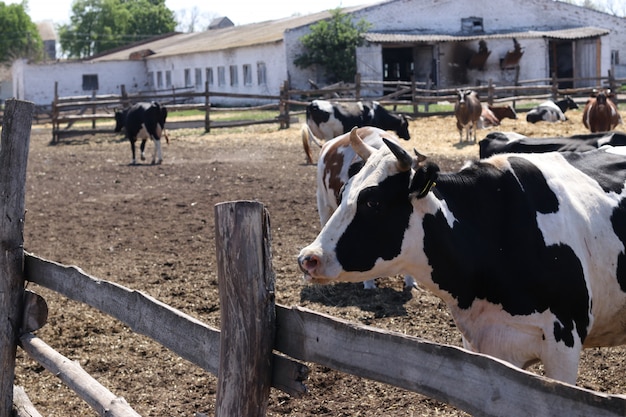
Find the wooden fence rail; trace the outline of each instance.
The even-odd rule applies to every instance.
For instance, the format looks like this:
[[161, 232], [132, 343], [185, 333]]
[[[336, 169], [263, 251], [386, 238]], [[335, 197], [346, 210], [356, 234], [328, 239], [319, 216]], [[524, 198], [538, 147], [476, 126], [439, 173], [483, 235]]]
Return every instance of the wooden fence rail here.
[[[421, 339], [350, 322], [314, 312], [304, 308], [276, 305], [276, 322], [264, 322], [265, 326], [277, 329], [273, 349], [282, 354], [264, 358], [271, 365], [271, 385], [297, 397], [307, 391], [302, 383], [308, 372], [306, 366], [292, 359], [315, 363], [358, 376], [386, 383], [425, 395], [473, 414], [487, 416], [565, 415], [572, 416], [622, 416], [626, 414], [626, 397], [599, 393], [554, 381], [516, 368], [504, 362], [487, 356], [469, 352], [461, 348], [433, 343]], [[129, 325], [136, 332], [149, 336], [181, 356], [215, 375], [219, 374], [217, 363], [230, 355], [219, 352], [220, 332], [148, 296], [113, 283], [91, 277], [75, 267], [64, 266], [26, 253], [24, 278], [70, 298], [91, 305]], [[265, 268], [272, 264], [265, 248], [271, 240], [268, 230], [263, 230], [265, 222], [240, 221], [265, 216], [260, 203], [235, 202], [221, 204], [220, 222], [225, 225], [222, 259], [228, 253], [248, 253]], [[256, 275], [255, 284], [251, 286], [251, 275], [240, 269], [241, 257], [235, 256], [229, 266], [220, 265], [220, 298], [228, 293], [236, 294], [234, 305], [239, 317], [256, 317], [248, 311], [249, 294], [260, 291], [265, 301], [273, 297], [273, 273], [267, 270], [264, 274]], [[221, 326], [231, 326], [230, 331], [242, 345], [232, 346], [228, 350], [239, 359], [229, 363], [230, 372], [240, 376], [259, 375], [249, 369], [235, 368], [244, 362], [245, 353], [251, 346], [247, 332], [251, 325], [258, 328], [259, 322], [245, 324], [241, 319], [226, 321]], [[251, 415], [233, 413], [253, 404], [241, 402], [252, 398], [239, 396], [231, 397], [220, 415]], [[233, 230], [248, 239], [256, 240], [256, 252], [242, 251], [233, 245], [241, 240], [233, 237]], [[227, 392], [249, 392], [250, 379], [221, 388]], [[158, 317], [161, 327], [157, 329], [151, 317]], [[99, 401], [105, 403], [112, 394], [106, 393]], [[221, 287], [224, 280], [229, 282], [230, 290]], [[252, 409], [259, 410], [258, 396]], [[234, 382], [232, 376], [220, 380]], [[264, 236], [254, 238], [260, 231]]]
[[[367, 98], [378, 101], [382, 104], [396, 107], [401, 105], [413, 107], [413, 117], [430, 115], [429, 105], [440, 102], [454, 102], [456, 98], [456, 88], [435, 89], [429, 83], [362, 81], [357, 73], [354, 84], [340, 83], [326, 88], [307, 90], [292, 90], [286, 81], [277, 95], [242, 94], [210, 91], [207, 82], [203, 92], [193, 91], [187, 88], [182, 91], [174, 89], [155, 93], [127, 94], [123, 85], [120, 95], [59, 97], [55, 86], [55, 96], [51, 112], [53, 141], [58, 141], [61, 136], [86, 133], [82, 131], [68, 131], [78, 121], [92, 121], [90, 133], [112, 132], [112, 128], [96, 130], [96, 120], [109, 120], [114, 118], [114, 108], [125, 107], [134, 102], [155, 100], [164, 103], [171, 111], [198, 110], [205, 113], [203, 119], [192, 119], [175, 125], [169, 122], [168, 128], [185, 127], [203, 127], [206, 133], [213, 128], [244, 126], [258, 124], [277, 123], [282, 128], [288, 128], [294, 115], [301, 113], [300, 109], [316, 98], [331, 98], [338, 101], [360, 99], [364, 92], [378, 92], [377, 96], [368, 95]], [[570, 95], [585, 101], [593, 89], [602, 86], [617, 91], [626, 79], [616, 79], [610, 76], [591, 79], [597, 87], [570, 88], [564, 89], [558, 88], [559, 83], [565, 80], [555, 78], [539, 80], [519, 81], [515, 85], [499, 86], [490, 81], [486, 84], [472, 86], [488, 104], [511, 103], [514, 108], [518, 100], [542, 100]], [[259, 120], [245, 119], [225, 122], [212, 120], [211, 113], [235, 111], [240, 112], [277, 109], [276, 117]], [[219, 107], [211, 105], [211, 97], [229, 98], [241, 102], [243, 106]], [[263, 104], [247, 105], [251, 102], [267, 102]], [[420, 112], [420, 105], [424, 107], [424, 111]], [[391, 91], [383, 94], [383, 89]], [[291, 106], [299, 107], [292, 111]], [[67, 127], [60, 127], [67, 122]], [[580, 79], [566, 79], [576, 81]]]

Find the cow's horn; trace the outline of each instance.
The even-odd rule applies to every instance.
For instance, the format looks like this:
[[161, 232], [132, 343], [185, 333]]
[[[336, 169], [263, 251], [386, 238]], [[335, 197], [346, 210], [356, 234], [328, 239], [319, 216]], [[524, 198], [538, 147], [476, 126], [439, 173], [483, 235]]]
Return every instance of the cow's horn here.
[[400, 146], [393, 142], [387, 139], [383, 138], [384, 142], [391, 151], [396, 157], [398, 160], [398, 169], [401, 171], [408, 171], [412, 168], [413, 160], [409, 153]]
[[373, 149], [363, 142], [363, 141], [360, 137], [357, 132], [357, 127], [354, 127], [350, 133], [350, 143], [356, 154], [360, 156], [365, 162], [372, 153]]

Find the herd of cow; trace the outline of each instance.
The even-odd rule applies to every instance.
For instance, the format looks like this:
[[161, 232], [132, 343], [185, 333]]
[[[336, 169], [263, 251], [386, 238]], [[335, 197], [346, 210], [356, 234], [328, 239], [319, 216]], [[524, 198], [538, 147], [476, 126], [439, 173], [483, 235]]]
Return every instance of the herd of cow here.
[[[480, 142], [480, 160], [469, 162], [458, 172], [446, 173], [418, 152], [411, 156], [400, 144], [397, 138], [408, 139], [407, 118], [389, 113], [376, 103], [345, 104], [314, 101], [307, 109], [307, 122], [301, 131], [307, 159], [311, 161], [310, 142], [325, 139], [317, 164], [317, 203], [322, 230], [313, 242], [299, 251], [298, 263], [308, 283], [361, 282], [373, 289], [375, 277], [404, 275], [407, 287], [419, 284], [441, 298], [450, 309], [467, 349], [495, 356], [522, 368], [542, 361], [546, 376], [575, 385], [582, 348], [626, 345], [626, 134], [613, 130], [622, 120], [608, 93], [603, 91], [590, 98], [583, 112], [583, 123], [592, 133], [564, 138], [530, 138], [514, 133], [493, 132]], [[512, 110], [481, 105], [475, 92], [461, 90], [455, 110], [460, 137], [468, 140], [480, 126], [498, 125], [502, 117], [518, 118]], [[577, 105], [568, 97], [560, 102], [546, 102], [527, 113], [527, 122], [566, 120], [564, 113]], [[384, 120], [384, 124], [373, 125], [373, 120]]]
[[[530, 138], [514, 133], [491, 132], [479, 144], [479, 160], [467, 163], [459, 172], [442, 173], [437, 165], [416, 151], [411, 155], [400, 145], [399, 139], [409, 140], [409, 118], [389, 112], [376, 102], [341, 103], [315, 100], [306, 108], [306, 122], [301, 132], [307, 160], [312, 163], [311, 142], [321, 145], [317, 166], [317, 204], [322, 230], [313, 242], [301, 250], [297, 260], [306, 280], [317, 284], [342, 281], [363, 282], [366, 288], [375, 288], [375, 277], [404, 275], [406, 288], [416, 287], [418, 283], [442, 299], [450, 309], [467, 349], [495, 356], [523, 368], [542, 361], [547, 376], [575, 385], [582, 348], [626, 345], [626, 139], [626, 134], [612, 130], [622, 121], [609, 92], [601, 91], [589, 99], [583, 111], [583, 123], [592, 133], [564, 138]], [[154, 102], [140, 103], [116, 114], [116, 133], [124, 127], [132, 148], [132, 164], [136, 163], [135, 141], [141, 139], [141, 159], [148, 137], [156, 143], [152, 163], [161, 164], [160, 137], [165, 135], [166, 108]], [[476, 129], [498, 125], [503, 117], [518, 118], [513, 108], [482, 105], [474, 91], [459, 91], [455, 112], [460, 140], [476, 140]], [[565, 111], [578, 107], [570, 97], [559, 101], [548, 101], [529, 111], [525, 119], [530, 122], [566, 120]]]

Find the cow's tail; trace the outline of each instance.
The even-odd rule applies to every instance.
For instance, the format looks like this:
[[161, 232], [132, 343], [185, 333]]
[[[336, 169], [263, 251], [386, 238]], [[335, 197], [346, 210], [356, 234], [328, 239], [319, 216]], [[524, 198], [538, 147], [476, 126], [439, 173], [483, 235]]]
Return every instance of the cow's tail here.
[[311, 151], [310, 143], [313, 142], [321, 148], [322, 144], [315, 136], [312, 132], [309, 126], [306, 123], [301, 126], [301, 134], [303, 146], [308, 165], [309, 164], [313, 164], [312, 149]]

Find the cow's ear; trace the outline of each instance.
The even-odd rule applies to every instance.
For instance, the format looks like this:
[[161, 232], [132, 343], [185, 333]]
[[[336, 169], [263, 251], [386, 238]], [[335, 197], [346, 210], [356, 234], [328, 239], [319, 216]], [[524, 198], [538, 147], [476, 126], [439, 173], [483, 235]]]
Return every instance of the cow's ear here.
[[425, 164], [417, 168], [414, 175], [409, 188], [409, 192], [411, 196], [419, 199], [425, 197], [435, 185], [440, 169], [437, 164], [430, 162], [426, 162]]

